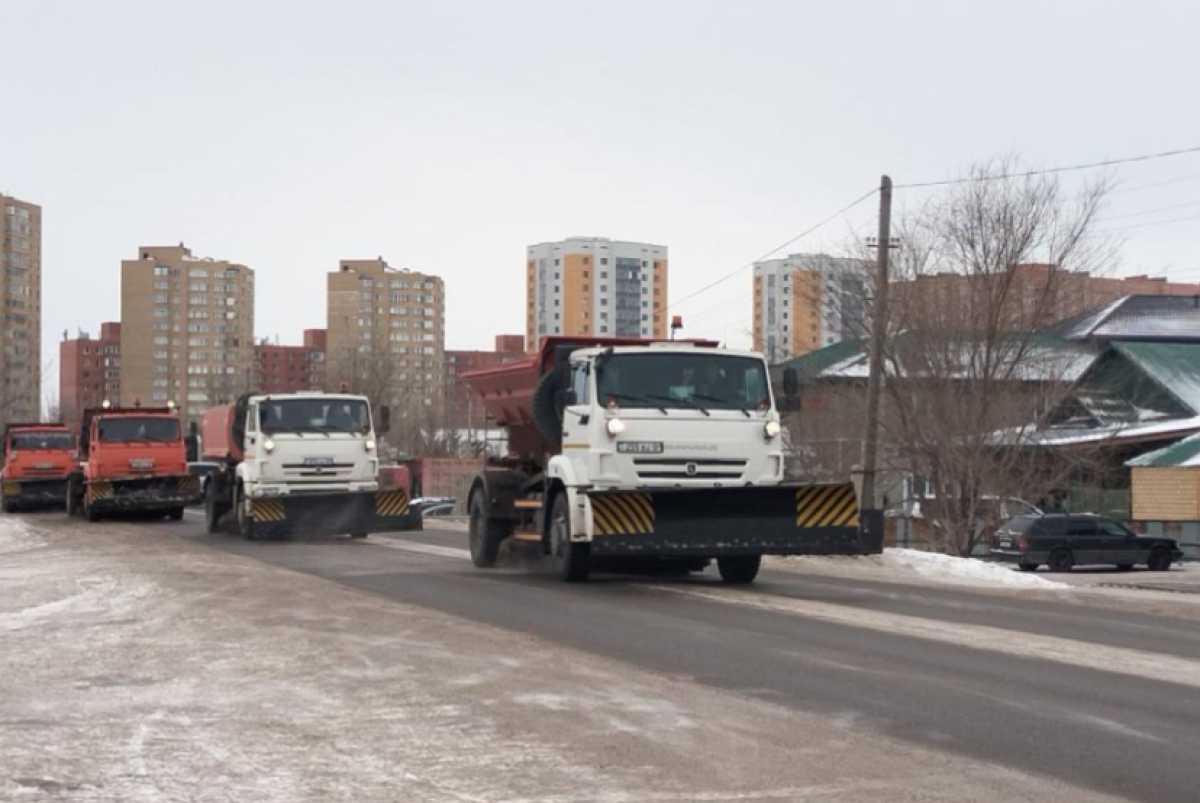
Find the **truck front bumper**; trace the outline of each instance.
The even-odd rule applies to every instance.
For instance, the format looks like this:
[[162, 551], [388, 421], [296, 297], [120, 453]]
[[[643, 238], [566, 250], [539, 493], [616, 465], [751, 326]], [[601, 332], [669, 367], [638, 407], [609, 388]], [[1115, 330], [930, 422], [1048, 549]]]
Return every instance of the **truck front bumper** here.
[[87, 504], [101, 513], [147, 511], [165, 511], [190, 505], [199, 500], [201, 496], [199, 477], [188, 475], [129, 478], [110, 480], [94, 480], [87, 483], [85, 490]]
[[250, 498], [250, 516], [254, 523], [255, 534], [264, 536], [296, 534], [307, 535], [364, 534], [374, 532], [421, 529], [422, 523], [421, 511], [411, 504], [406, 491], [392, 489], [369, 492], [347, 492], [296, 494]]
[[593, 521], [592, 554], [658, 557], [713, 557], [743, 555], [855, 555], [882, 552], [882, 515], [877, 511], [860, 511], [852, 484], [833, 485], [775, 486], [588, 492]]
[[24, 507], [63, 506], [65, 502], [67, 479], [4, 480], [0, 489], [5, 499], [10, 502]]

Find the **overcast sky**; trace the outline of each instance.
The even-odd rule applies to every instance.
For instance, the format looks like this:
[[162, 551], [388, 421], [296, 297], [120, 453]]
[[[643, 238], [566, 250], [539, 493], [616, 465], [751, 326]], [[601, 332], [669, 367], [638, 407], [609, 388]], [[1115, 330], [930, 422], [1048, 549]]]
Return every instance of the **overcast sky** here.
[[[57, 343], [63, 331], [119, 317], [119, 262], [143, 244], [186, 243], [197, 255], [238, 260], [257, 271], [256, 333], [298, 343], [301, 328], [325, 326], [325, 275], [340, 259], [384, 256], [391, 264], [441, 274], [447, 283], [447, 347], [487, 347], [494, 333], [523, 331], [525, 245], [578, 234], [650, 241], [670, 246], [670, 296], [675, 300], [752, 260], [875, 185], [882, 171], [903, 182], [951, 177], [976, 160], [1008, 152], [1045, 167], [1200, 145], [1200, 107], [1195, 100], [1200, 6], [1192, 2], [603, 2], [103, 2], [6, 2], [0, 2], [0, 191], [43, 205], [45, 384], [57, 386]], [[1128, 236], [1120, 269], [1200, 281], [1200, 158], [1198, 154], [1119, 168], [1106, 224]], [[750, 272], [672, 310], [685, 315], [688, 333], [748, 343]], [[869, 202], [789, 250], [835, 249], [874, 214]], [[900, 208], [920, 199], [911, 192], [897, 197]]]

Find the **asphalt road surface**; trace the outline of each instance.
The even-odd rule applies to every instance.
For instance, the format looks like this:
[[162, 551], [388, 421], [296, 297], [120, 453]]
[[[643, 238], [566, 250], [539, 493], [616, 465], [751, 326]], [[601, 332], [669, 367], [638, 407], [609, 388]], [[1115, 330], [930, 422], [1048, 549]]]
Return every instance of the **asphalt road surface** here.
[[[644, 746], [616, 755], [599, 751], [605, 735], [595, 730], [577, 734], [562, 724], [561, 739], [578, 748], [575, 758], [601, 776], [650, 771], [697, 780], [698, 787], [675, 794], [583, 793], [590, 783], [581, 779], [573, 794], [536, 798], [547, 800], [981, 799], [1195, 801], [1200, 798], [1200, 619], [1093, 605], [1068, 593], [993, 592], [841, 578], [789, 569], [765, 569], [754, 587], [724, 587], [713, 570], [684, 577], [600, 575], [587, 584], [565, 585], [524, 560], [490, 571], [475, 570], [467, 557], [465, 533], [452, 528], [372, 537], [366, 541], [332, 538], [248, 542], [227, 534], [206, 535], [193, 511], [181, 525], [100, 524], [100, 528], [164, 528], [155, 549], [228, 557], [241, 566], [268, 565], [305, 584], [294, 605], [311, 603], [314, 588], [336, 587], [365, 594], [401, 616], [437, 615], [449, 649], [470, 660], [517, 662], [523, 651], [556, 650], [564, 669], [523, 678], [524, 691], [513, 698], [565, 721], [606, 710], [611, 700], [597, 692], [616, 674], [657, 680], [663, 710], [641, 702], [637, 723], [606, 719], [613, 732], [639, 729], [667, 742], [677, 717], [711, 729], [686, 751], [695, 768], [660, 766]], [[799, 769], [811, 753], [832, 773], [864, 779], [862, 786], [803, 784]], [[752, 785], [727, 766], [740, 764], [763, 776], [768, 762], [774, 776]], [[467, 642], [451, 643], [457, 621], [476, 628]], [[738, 699], [745, 702], [745, 720], [728, 713]], [[709, 765], [727, 765], [721, 777], [709, 780]], [[355, 625], [341, 620], [333, 630], [353, 635]], [[524, 721], [496, 713], [516, 731]]]
[[[603, 576], [585, 585], [565, 585], [531, 565], [483, 572], [468, 563], [464, 533], [431, 528], [423, 533], [379, 537], [348, 550], [328, 541], [247, 542], [226, 536], [190, 536], [211, 545], [376, 594], [503, 629], [517, 631], [635, 666], [807, 712], [844, 717], [851, 711], [856, 724], [903, 740], [1066, 781], [1081, 788], [1148, 801], [1195, 801], [1200, 798], [1200, 622], [1007, 596], [766, 571], [750, 590], [723, 587], [713, 570], [686, 578]], [[896, 613], [952, 630], [938, 640], [888, 632]], [[1063, 661], [1046, 660], [1055, 653], [1024, 655], [1022, 642], [1038, 635], [1064, 641]], [[982, 627], [1008, 643], [959, 645], [956, 632]], [[840, 608], [859, 626], [806, 615], [809, 605]], [[1133, 659], [1129, 667], [1105, 661], [1112, 654]], [[1101, 662], [1090, 661], [1088, 646], [1100, 647]]]

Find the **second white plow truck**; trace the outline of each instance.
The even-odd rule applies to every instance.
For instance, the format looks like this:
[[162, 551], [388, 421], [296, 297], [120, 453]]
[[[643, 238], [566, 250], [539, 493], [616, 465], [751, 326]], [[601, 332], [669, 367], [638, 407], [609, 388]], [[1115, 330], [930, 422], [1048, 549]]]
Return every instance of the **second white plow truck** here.
[[712, 343], [552, 337], [528, 360], [465, 375], [491, 416], [508, 432], [508, 455], [488, 459], [469, 492], [469, 543], [473, 563], [482, 568], [495, 564], [501, 542], [510, 538], [539, 545], [565, 580], [585, 580], [594, 564], [620, 558], [675, 562], [699, 570], [714, 559], [725, 582], [752, 583], [765, 554], [863, 554], [882, 550], [882, 520], [877, 514], [861, 516], [853, 484], [785, 485], [781, 428], [764, 360], [760, 354], [721, 349]]

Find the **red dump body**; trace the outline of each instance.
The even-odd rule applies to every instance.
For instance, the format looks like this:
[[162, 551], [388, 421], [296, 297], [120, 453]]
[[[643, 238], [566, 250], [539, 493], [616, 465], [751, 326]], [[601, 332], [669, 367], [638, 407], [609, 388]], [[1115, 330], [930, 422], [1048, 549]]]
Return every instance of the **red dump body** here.
[[202, 442], [202, 460], [222, 462], [238, 462], [243, 458], [242, 445], [234, 434], [234, 425], [237, 415], [237, 404], [227, 404], [208, 409], [201, 415], [200, 430]]
[[[521, 454], [544, 452], [546, 445], [534, 422], [533, 399], [541, 377], [553, 369], [561, 347], [572, 346], [576, 349], [613, 346], [645, 346], [659, 341], [649, 339], [576, 336], [553, 336], [543, 338], [538, 352], [523, 360], [463, 374], [462, 378], [482, 401], [487, 412], [497, 423], [508, 431], [510, 452]], [[716, 347], [718, 342], [702, 340], [683, 341], [704, 347]]]

